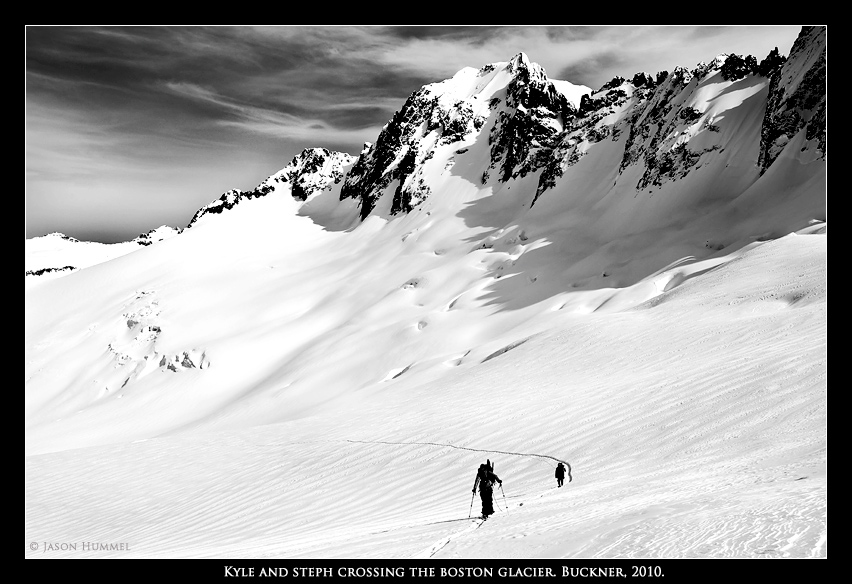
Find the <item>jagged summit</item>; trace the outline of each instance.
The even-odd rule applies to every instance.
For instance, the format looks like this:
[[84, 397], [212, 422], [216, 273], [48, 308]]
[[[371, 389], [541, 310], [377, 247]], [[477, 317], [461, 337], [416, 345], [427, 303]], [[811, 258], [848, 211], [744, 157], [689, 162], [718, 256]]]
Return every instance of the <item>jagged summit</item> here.
[[[234, 188], [196, 212], [187, 227], [250, 200], [278, 193], [305, 205], [300, 214], [318, 217], [317, 210], [337, 216], [339, 225], [355, 225], [371, 216], [390, 219], [428, 208], [460, 209], [467, 201], [511, 191], [516, 210], [537, 208], [545, 199], [571, 201], [580, 185], [585, 183], [589, 164], [608, 167], [607, 178], [594, 185], [641, 201], [655, 196], [676, 205], [674, 190], [683, 188], [695, 202], [706, 196], [733, 199], [756, 182], [803, 129], [803, 142], [795, 156], [825, 157], [825, 27], [804, 27], [787, 60], [774, 51], [759, 63], [754, 57], [723, 53], [690, 69], [682, 66], [653, 75], [641, 71], [628, 78], [617, 76], [596, 90], [548, 78], [544, 70], [521, 51], [506, 61], [462, 69], [451, 78], [429, 84], [413, 92], [373, 141], [367, 142], [357, 156], [321, 148], [307, 148], [249, 192]], [[738, 103], [721, 97], [737, 92], [754, 97]], [[322, 192], [322, 203], [307, 203]], [[341, 211], [334, 211], [334, 201], [340, 201]], [[763, 107], [762, 121], [755, 114]]]
[[358, 203], [360, 219], [366, 219], [384, 196], [390, 199], [383, 212], [391, 216], [409, 212], [424, 202], [433, 191], [424, 175], [424, 164], [435, 156], [434, 148], [472, 141], [491, 120], [488, 141], [491, 145], [490, 164], [479, 172], [479, 178], [484, 184], [495, 169], [504, 182], [512, 176], [530, 153], [549, 141], [575, 113], [581, 97], [592, 90], [587, 87], [549, 80], [544, 70], [521, 51], [508, 61], [460, 70], [453, 78], [427, 85], [414, 92], [384, 127], [375, 142], [367, 142], [357, 158], [344, 153], [333, 153], [323, 148], [308, 148], [294, 158], [288, 166], [269, 177], [251, 191], [231, 190], [196, 212], [188, 228], [203, 217], [230, 209], [242, 201], [264, 196], [286, 185], [295, 199], [304, 201], [312, 194], [341, 182], [340, 199], [353, 199]]
[[528, 68], [531, 66], [531, 62], [525, 52], [520, 52], [510, 59], [508, 63], [508, 68], [512, 71], [516, 71], [522, 68]]
[[547, 91], [551, 85], [544, 69], [536, 63], [531, 62], [525, 53], [521, 52], [512, 58], [508, 63], [506, 69], [514, 77], [513, 82], [516, 86], [525, 85], [531, 85], [536, 87], [543, 91]]
[[392, 198], [389, 208], [390, 215], [412, 211], [430, 196], [432, 188], [425, 179], [425, 164], [435, 156], [437, 147], [468, 144], [487, 131], [487, 142], [492, 145], [489, 165], [479, 174], [483, 184], [487, 183], [490, 170], [496, 168], [505, 181], [528, 154], [562, 128], [575, 109], [564, 90], [577, 87], [569, 84], [558, 87], [548, 80], [544, 70], [521, 52], [507, 62], [487, 65], [478, 70], [464, 69], [450, 80], [425, 86], [411, 95], [402, 108], [383, 129], [376, 143], [367, 145], [346, 178], [340, 197], [359, 200], [361, 219], [366, 218], [384, 196]]

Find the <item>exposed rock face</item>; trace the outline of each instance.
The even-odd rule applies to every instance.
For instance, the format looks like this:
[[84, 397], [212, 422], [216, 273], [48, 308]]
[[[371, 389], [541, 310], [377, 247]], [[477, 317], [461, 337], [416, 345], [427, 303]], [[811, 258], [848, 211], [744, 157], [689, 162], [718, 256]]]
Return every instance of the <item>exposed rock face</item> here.
[[[640, 163], [644, 168], [643, 175], [635, 187], [639, 189], [679, 176], [700, 157], [700, 153], [691, 152], [684, 143], [675, 143], [676, 136], [683, 136], [686, 129], [697, 124], [704, 114], [690, 106], [681, 106], [686, 88], [697, 75], [705, 76], [720, 64], [717, 59], [709, 65], [701, 64], [693, 72], [681, 67], [658, 74], [654, 82], [648, 74], [636, 74], [631, 81], [615, 86], [616, 78], [590, 97], [582, 111], [588, 121], [572, 131], [574, 144], [593, 143], [611, 134], [613, 140], [619, 140], [625, 132], [626, 138], [618, 174], [622, 173], [630, 166]], [[617, 108], [623, 112], [611, 126], [600, 122]], [[577, 161], [578, 154], [564, 161], [567, 166]]]
[[107, 345], [107, 350], [116, 364], [112, 387], [107, 387], [107, 391], [123, 388], [131, 381], [141, 378], [159, 369], [163, 371], [179, 372], [189, 369], [207, 369], [211, 364], [205, 350], [196, 348], [166, 353], [162, 352], [158, 346], [162, 330], [161, 312], [156, 292], [152, 290], [141, 290], [126, 304], [120, 320], [116, 327], [117, 331], [114, 340]]
[[254, 191], [248, 192], [244, 192], [239, 189], [231, 189], [220, 196], [220, 198], [201, 208], [195, 213], [186, 228], [189, 229], [199, 220], [204, 216], [210, 214], [218, 214], [225, 210], [231, 209], [239, 202], [244, 199], [251, 199], [255, 195]]
[[700, 124], [705, 114], [694, 107], [682, 104], [689, 92], [686, 88], [696, 79], [705, 77], [722, 65], [723, 59], [717, 58], [710, 65], [701, 64], [692, 71], [677, 67], [651, 92], [640, 94], [631, 112], [625, 119], [628, 136], [619, 170], [622, 174], [628, 166], [638, 163], [644, 165], [644, 171], [635, 188], [641, 189], [685, 176], [703, 154], [718, 147], [714, 145], [700, 151], [692, 151], [687, 144], [688, 139], [700, 129], [713, 130], [709, 124]]
[[50, 273], [68, 271], [73, 271], [77, 269], [76, 267], [68, 265], [63, 267], [53, 268], [50, 267], [36, 270], [30, 270], [25, 272], [25, 276], [38, 276], [43, 274]]
[[[617, 77], [592, 94], [583, 97], [577, 117], [569, 120], [560, 136], [553, 140], [552, 155], [544, 164], [533, 203], [563, 175], [564, 171], [582, 158], [592, 144], [608, 137], [617, 141], [623, 133], [627, 134], [619, 175], [632, 165], [642, 165], [643, 173], [635, 188], [640, 190], [684, 177], [693, 169], [699, 167], [703, 156], [712, 151], [725, 149], [721, 137], [712, 137], [720, 128], [705, 113], [685, 103], [704, 79], [718, 70], [722, 81], [736, 81], [751, 76], [771, 76], [769, 98], [762, 130], [762, 143], [759, 165], [762, 172], [769, 166], [794, 134], [804, 127], [808, 143], [805, 148], [814, 148], [823, 159], [825, 155], [825, 28], [805, 27], [786, 61], [775, 48], [759, 65], [753, 56], [721, 55], [709, 63], [701, 63], [692, 70], [681, 68], [658, 74], [654, 83], [647, 74], [636, 74], [630, 82]], [[704, 135], [697, 149], [691, 145], [691, 138], [705, 132], [711, 132]], [[612, 116], [620, 108], [620, 115]]]
[[804, 127], [807, 142], [802, 150], [815, 149], [818, 156], [824, 159], [826, 151], [826, 48], [825, 27], [803, 27], [793, 46], [786, 62], [771, 75], [768, 100], [761, 133], [761, 149], [758, 163], [762, 173], [770, 166], [790, 140]]
[[[574, 165], [584, 156], [591, 145], [613, 136], [617, 137], [622, 129], [606, 123], [605, 119], [623, 107], [636, 91], [632, 83], [621, 77], [617, 77], [606, 83], [597, 91], [582, 97], [576, 116], [565, 118], [566, 124], [562, 131], [551, 140], [551, 149], [540, 152], [538, 157], [542, 170], [535, 195], [532, 201], [532, 206], [546, 190], [552, 188], [567, 168]], [[637, 94], [641, 94], [650, 90], [653, 85], [647, 86], [649, 80], [643, 75], [635, 77], [641, 84]]]
[[496, 121], [490, 132], [491, 158], [489, 169], [498, 168], [500, 180], [504, 182], [515, 176], [522, 176], [545, 165], [556, 140], [569, 120], [578, 115], [575, 109], [547, 78], [543, 68], [530, 62], [525, 54], [520, 53], [509, 62], [507, 69], [513, 76], [506, 90], [506, 105], [498, 112]]
[[324, 148], [311, 148], [304, 150], [298, 155], [285, 167], [277, 173], [269, 177], [259, 185], [258, 189], [277, 183], [289, 183], [291, 187], [291, 194], [296, 200], [304, 201], [316, 193], [326, 189], [342, 180], [346, 171], [356, 158], [345, 153], [331, 151]]
[[423, 202], [430, 192], [423, 179], [422, 165], [431, 158], [435, 146], [455, 143], [480, 130], [488, 117], [474, 113], [478, 105], [475, 98], [458, 97], [442, 91], [442, 83], [425, 86], [411, 94], [403, 106], [383, 128], [375, 144], [367, 142], [342, 186], [340, 199], [351, 198], [359, 200], [361, 218], [365, 219], [374, 208], [383, 191], [394, 181], [398, 181], [391, 207], [391, 213], [408, 212]]
[[[505, 182], [540, 171], [538, 184], [532, 204], [562, 177], [566, 169], [579, 161], [593, 144], [609, 139], [617, 141], [626, 137], [619, 173], [633, 165], [642, 165], [643, 173], [635, 188], [641, 189], [683, 177], [699, 164], [703, 155], [722, 146], [710, 143], [695, 151], [686, 145], [687, 139], [699, 131], [718, 132], [718, 128], [699, 110], [683, 103], [699, 81], [724, 65], [727, 56], [721, 55], [707, 64], [701, 63], [692, 71], [682, 68], [652, 76], [644, 72], [637, 73], [629, 81], [621, 76], [612, 79], [597, 91], [583, 97], [576, 109], [546, 76], [544, 70], [521, 53], [504, 66], [510, 77], [505, 93], [489, 98], [485, 110], [476, 95], [455, 99], [438, 93], [443, 84], [428, 85], [412, 94], [403, 107], [383, 129], [376, 144], [367, 143], [344, 183], [340, 197], [360, 200], [362, 220], [367, 217], [386, 188], [398, 180], [391, 207], [391, 214], [410, 211], [429, 196], [429, 185], [423, 181], [422, 168], [437, 146], [466, 139], [492, 121], [488, 134], [490, 160], [481, 177], [482, 185], [494, 180]], [[484, 76], [495, 70], [492, 65], [481, 68], [477, 75]]]
[[635, 74], [631, 82], [636, 87], [653, 87], [655, 84], [654, 80], [651, 76], [644, 72], [640, 72]]
[[311, 148], [304, 150], [282, 169], [266, 179], [251, 191], [242, 191], [238, 189], [229, 190], [216, 200], [197, 211], [187, 227], [188, 229], [202, 217], [208, 214], [217, 214], [234, 207], [242, 201], [264, 196], [277, 189], [279, 185], [290, 185], [292, 196], [298, 200], [305, 200], [312, 195], [329, 187], [334, 183], [339, 183], [343, 178], [347, 168], [355, 158], [345, 153], [330, 151], [324, 148]]
[[754, 75], [757, 71], [758, 65], [754, 56], [748, 55], [744, 58], [739, 55], [731, 54], [726, 59], [721, 68], [722, 77], [726, 80], [738, 80], [744, 78], [748, 75]]
[[140, 245], [147, 246], [152, 244], [174, 236], [180, 234], [183, 230], [164, 225], [156, 229], [151, 230], [144, 234], [142, 234], [132, 240], [134, 242]]
[[776, 46], [758, 66], [757, 74], [764, 77], [770, 77], [779, 69], [783, 66], [786, 61], [786, 57], [780, 55], [778, 48]]
[[59, 232], [51, 232], [43, 237], [55, 237], [66, 241], [75, 242], [79, 242], [79, 240], [73, 237], [64, 234]]
[[[391, 205], [390, 214], [404, 213], [414, 209], [431, 194], [423, 174], [424, 164], [432, 157], [435, 147], [460, 142], [480, 132], [490, 119], [495, 120], [488, 135], [490, 150], [490, 163], [481, 176], [485, 184], [495, 169], [498, 180], [503, 182], [539, 169], [548, 162], [553, 145], [568, 120], [575, 117], [576, 109], [546, 76], [544, 70], [521, 53], [507, 63], [504, 70], [511, 76], [504, 95], [452, 93], [444, 82], [425, 86], [411, 95], [402, 108], [383, 129], [375, 144], [367, 143], [346, 179], [340, 197], [360, 200], [362, 220], [368, 216], [383, 193], [394, 181], [398, 181]], [[494, 64], [487, 65], [476, 72], [476, 77], [484, 78], [497, 70]]]

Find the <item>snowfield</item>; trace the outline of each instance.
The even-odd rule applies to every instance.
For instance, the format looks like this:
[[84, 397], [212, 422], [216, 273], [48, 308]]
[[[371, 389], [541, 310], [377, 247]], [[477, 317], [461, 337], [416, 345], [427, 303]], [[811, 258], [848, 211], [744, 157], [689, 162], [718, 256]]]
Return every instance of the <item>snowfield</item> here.
[[[801, 129], [763, 175], [756, 168], [768, 82], [754, 77], [726, 82], [717, 71], [690, 83], [678, 99], [712, 119], [716, 131], [696, 124], [678, 138], [692, 146], [716, 144], [687, 175], [637, 190], [641, 172], [631, 167], [618, 174], [628, 132], [595, 143], [530, 207], [541, 170], [505, 181], [481, 179], [492, 153], [487, 137], [496, 120], [450, 144], [424, 134], [433, 154], [417, 170], [432, 194], [408, 213], [391, 214], [391, 200], [400, 181], [391, 181], [363, 223], [355, 199], [340, 200], [341, 182], [295, 201], [288, 182], [275, 182], [270, 193], [203, 217], [181, 233], [125, 253], [111, 253], [72, 272], [27, 277], [25, 357], [25, 557], [252, 558], [821, 558], [827, 557], [827, 310], [825, 165]], [[495, 491], [496, 514], [483, 523], [471, 491], [478, 465], [493, 460], [504, 487]], [[468, 70], [455, 94], [480, 104], [504, 95], [510, 76], [502, 63], [476, 84]], [[126, 542], [125, 550], [30, 549], [29, 542]], [[60, 265], [87, 241], [39, 249], [41, 266]], [[569, 462], [572, 480], [556, 488], [555, 461]], [[630, 101], [599, 122], [613, 125]]]
[[[236, 430], [203, 430], [26, 456], [26, 540], [127, 541], [133, 551], [122, 553], [51, 553], [47, 555], [147, 557], [525, 558], [824, 557], [826, 553], [826, 321], [825, 234], [793, 235], [764, 244], [664, 297], [624, 312], [603, 315], [547, 314], [548, 326], [524, 343], [484, 363], [485, 351], [436, 364], [436, 380], [419, 383], [415, 376], [382, 382], [299, 419]], [[482, 526], [468, 518], [475, 468], [488, 456], [505, 484], [497, 499], [497, 514]], [[555, 456], [571, 463], [573, 481], [557, 490], [552, 461], [534, 454]], [[171, 419], [182, 413], [171, 400], [163, 412]], [[314, 401], [306, 394], [295, 399], [294, 410]], [[71, 417], [92, 417], [87, 409]]]

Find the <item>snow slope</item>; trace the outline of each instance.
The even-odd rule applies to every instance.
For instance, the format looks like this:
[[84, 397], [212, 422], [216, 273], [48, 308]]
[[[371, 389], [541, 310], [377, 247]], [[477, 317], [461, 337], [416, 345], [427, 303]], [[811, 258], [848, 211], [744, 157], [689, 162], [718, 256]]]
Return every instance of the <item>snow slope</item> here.
[[177, 235], [180, 231], [164, 225], [130, 241], [113, 244], [105, 244], [97, 242], [80, 241], [60, 233], [53, 233], [40, 237], [25, 240], [25, 252], [26, 288], [43, 281], [66, 275], [71, 272], [127, 254], [138, 250], [140, 246], [145, 246]]
[[[341, 158], [348, 179], [299, 182], [295, 174], [277, 173], [249, 198], [234, 192], [227, 210], [202, 216], [178, 235], [72, 273], [27, 285], [25, 348], [26, 542], [128, 541], [126, 551], [27, 550], [26, 557], [642, 557], [826, 557], [826, 272], [825, 159], [816, 156], [803, 128], [763, 174], [756, 165], [769, 80], [756, 76], [726, 81], [716, 69], [688, 79], [674, 75], [655, 91], [677, 107], [654, 124], [677, 133], [639, 136], [628, 120], [652, 115], [647, 90], [627, 83], [593, 94], [592, 99], [616, 98], [575, 122], [515, 95], [519, 87], [535, 87], [564, 106], [522, 54], [509, 62], [464, 71], [411, 97], [434, 105], [427, 120], [404, 108], [356, 163]], [[505, 483], [497, 515], [484, 524], [469, 518], [474, 472], [487, 457]], [[674, 151], [678, 144], [701, 155], [668, 174], [647, 175], [624, 154]], [[517, 122], [547, 138], [525, 152], [503, 141]], [[548, 189], [539, 179], [553, 169], [532, 164], [539, 151], [562, 165]], [[558, 490], [552, 475], [556, 458], [570, 462], [573, 480]], [[686, 106], [702, 114], [701, 121], [676, 116]], [[362, 188], [350, 197], [353, 176]]]

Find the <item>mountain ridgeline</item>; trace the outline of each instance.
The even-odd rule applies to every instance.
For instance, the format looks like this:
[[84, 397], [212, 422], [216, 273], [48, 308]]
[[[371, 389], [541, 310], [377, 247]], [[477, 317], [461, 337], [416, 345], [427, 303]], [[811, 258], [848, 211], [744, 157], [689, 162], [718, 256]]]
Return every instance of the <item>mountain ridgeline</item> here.
[[775, 49], [760, 62], [754, 56], [721, 55], [709, 63], [651, 75], [641, 72], [628, 79], [616, 77], [596, 91], [548, 79], [544, 70], [521, 53], [509, 61], [461, 71], [452, 79], [424, 86], [412, 94], [381, 131], [375, 143], [366, 143], [358, 157], [321, 148], [306, 149], [285, 167], [248, 192], [232, 190], [194, 214], [190, 227], [205, 215], [229, 209], [241, 201], [268, 194], [280, 186], [289, 186], [293, 198], [303, 201], [338, 184], [339, 200], [355, 200], [361, 221], [369, 217], [385, 196], [390, 217], [411, 212], [437, 193], [426, 168], [441, 148], [460, 147], [439, 163], [448, 166], [473, 143], [487, 142], [489, 158], [476, 173], [483, 189], [535, 174], [538, 182], [526, 201], [531, 207], [553, 190], [569, 169], [585, 157], [595, 155], [601, 143], [614, 142], [621, 155], [614, 182], [631, 181], [626, 187], [634, 191], [652, 191], [666, 183], [680, 181], [738, 139], [736, 132], [721, 130], [722, 116], [708, 108], [694, 107], [710, 84], [727, 83], [729, 92], [740, 91], [764, 99], [758, 158], [754, 162], [754, 181], [760, 178], [801, 130], [805, 135], [799, 149], [811, 159], [826, 159], [825, 76], [826, 41], [824, 27], [804, 27], [786, 59]]
[[[714, 287], [731, 274], [761, 292], [761, 314], [811, 306], [809, 298], [824, 299], [824, 292], [798, 287], [802, 264], [814, 267], [808, 281], [819, 282], [820, 249], [826, 230], [826, 27], [804, 27], [786, 58], [775, 49], [763, 58], [727, 54], [693, 67], [614, 78], [596, 90], [553, 78], [522, 54], [418, 88], [357, 156], [321, 148], [307, 148], [251, 191], [231, 190], [196, 212], [186, 229], [159, 228], [126, 243], [81, 242], [56, 234], [27, 241], [27, 417], [31, 453], [162, 435], [171, 431], [273, 423], [342, 410], [363, 398], [409, 410], [411, 394], [437, 401], [464, 392], [467, 381], [508, 361], [521, 365], [543, 345], [531, 339], [546, 331], [559, 331], [559, 346], [589, 355], [589, 381], [598, 377], [602, 358], [589, 348], [603, 323], [613, 331], [658, 319], [680, 354], [677, 320], [707, 319], [705, 331], [738, 331], [757, 305], [742, 302], [736, 285], [716, 300]], [[794, 250], [803, 263], [780, 262], [779, 250]], [[755, 347], [748, 337], [736, 354], [751, 358]], [[663, 361], [680, 370], [692, 367], [677, 355]], [[575, 389], [559, 382], [553, 388], [569, 401]], [[397, 393], [392, 386], [418, 389]], [[572, 347], [584, 334], [588, 343]]]

